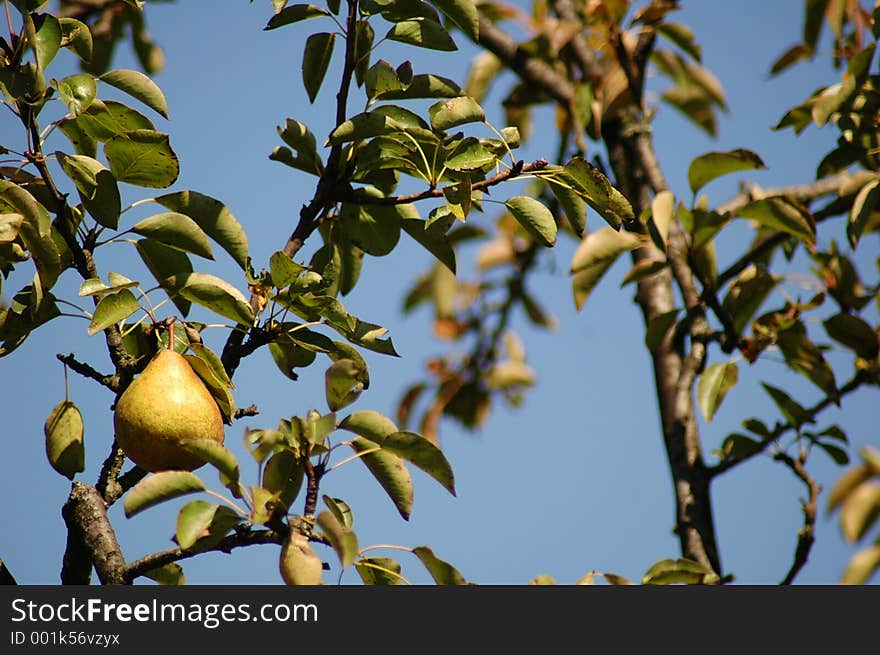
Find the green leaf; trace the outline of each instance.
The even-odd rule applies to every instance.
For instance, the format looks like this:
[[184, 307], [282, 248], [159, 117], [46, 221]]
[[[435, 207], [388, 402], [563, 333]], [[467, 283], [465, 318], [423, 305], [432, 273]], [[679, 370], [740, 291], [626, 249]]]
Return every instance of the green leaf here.
[[551, 248], [556, 243], [557, 227], [552, 213], [539, 201], [527, 196], [516, 196], [506, 200], [505, 205], [520, 225], [543, 245]]
[[130, 490], [125, 497], [124, 504], [124, 510], [126, 517], [130, 518], [140, 512], [162, 502], [188, 494], [206, 490], [204, 483], [193, 473], [185, 471], [164, 471], [152, 474], [143, 479]]
[[846, 450], [837, 445], [823, 442], [816, 442], [816, 445], [828, 454], [835, 463], [841, 466], [846, 466], [849, 462], [849, 456]]
[[732, 433], [725, 438], [720, 449], [723, 459], [728, 460], [740, 460], [761, 452], [763, 448], [762, 444], [742, 434], [736, 433]]
[[187, 255], [181, 251], [172, 248], [151, 239], [142, 239], [137, 241], [135, 245], [139, 255], [158, 283], [168, 294], [176, 306], [184, 317], [188, 315], [191, 305], [190, 301], [178, 294], [188, 275], [192, 273], [192, 265]]
[[66, 399], [55, 406], [44, 424], [45, 446], [46, 454], [52, 468], [72, 481], [76, 473], [85, 471], [84, 426], [82, 416], [76, 404]]
[[94, 78], [90, 75], [85, 73], [80, 73], [63, 78], [58, 84], [58, 89], [59, 95], [62, 100], [67, 106], [69, 111], [74, 117], [78, 116], [95, 100], [97, 93], [97, 85]]
[[832, 369], [825, 359], [820, 349], [808, 338], [804, 326], [798, 322], [793, 328], [778, 332], [776, 336], [776, 344], [781, 351], [787, 364], [790, 368], [803, 375], [815, 384], [833, 400], [838, 401], [838, 392], [834, 374]]
[[447, 31], [438, 23], [428, 20], [406, 20], [395, 24], [386, 35], [386, 39], [424, 48], [442, 51], [456, 51], [457, 47]]
[[739, 216], [752, 219], [762, 226], [783, 231], [809, 244], [815, 243], [816, 236], [814, 219], [812, 215], [805, 207], [786, 197], [780, 196], [753, 201], [738, 211]]
[[605, 266], [605, 271], [624, 252], [632, 250], [641, 245], [641, 240], [636, 234], [628, 232], [619, 232], [610, 227], [605, 227], [591, 233], [582, 241], [573, 255], [570, 268], [570, 273], [577, 273], [594, 269], [600, 266]]
[[580, 237], [583, 237], [586, 229], [586, 221], [587, 205], [584, 199], [573, 189], [566, 185], [555, 182], [552, 178], [548, 178], [547, 182], [550, 190], [556, 198], [565, 214], [575, 234]]
[[297, 380], [298, 376], [293, 369], [309, 366], [316, 358], [315, 352], [304, 348], [285, 336], [268, 344], [270, 353], [276, 365], [283, 374], [290, 379]]
[[331, 59], [335, 42], [335, 33], [316, 33], [309, 36], [306, 42], [302, 60], [302, 75], [304, 86], [307, 92], [310, 102], [314, 102], [320, 89]]
[[411, 99], [448, 98], [463, 95], [460, 87], [453, 81], [445, 77], [432, 74], [419, 74], [413, 76], [411, 83], [404, 88], [384, 91], [376, 96], [377, 99], [384, 100]]
[[0, 243], [5, 244], [12, 243], [16, 238], [25, 219], [21, 214], [16, 213], [0, 214]]
[[351, 528], [353, 524], [353, 515], [350, 506], [342, 500], [337, 498], [333, 498], [324, 494], [322, 499], [339, 523], [346, 528]]
[[290, 259], [288, 255], [281, 251], [276, 251], [270, 258], [270, 275], [272, 279], [272, 283], [277, 289], [282, 289], [288, 286], [305, 270], [304, 267]]
[[321, 528], [337, 555], [343, 569], [351, 565], [357, 556], [358, 552], [358, 541], [356, 536], [349, 527], [344, 526], [331, 512], [325, 511], [319, 514], [317, 518], [317, 525]]
[[178, 513], [175, 536], [178, 546], [184, 550], [191, 548], [200, 538], [209, 535], [209, 530], [219, 506], [202, 500], [195, 500], [184, 505]]
[[666, 269], [669, 265], [668, 261], [661, 259], [643, 259], [632, 266], [621, 282], [621, 288], [633, 282], [639, 282]]
[[323, 171], [323, 164], [317, 152], [316, 138], [306, 125], [297, 121], [288, 118], [283, 129], [278, 127], [278, 133], [284, 142], [296, 151], [297, 155], [294, 159], [294, 163], [284, 162], [313, 174], [320, 175]]
[[688, 584], [701, 584], [718, 581], [718, 576], [714, 572], [696, 561], [683, 558], [677, 559], [664, 559], [653, 564], [644, 575], [641, 582], [645, 584], [662, 585], [679, 583]]
[[86, 24], [76, 19], [65, 17], [61, 17], [59, 21], [62, 34], [61, 42], [61, 46], [68, 48], [76, 54], [82, 61], [88, 63], [91, 59], [93, 46], [93, 42], [90, 30]]
[[264, 30], [272, 30], [286, 25], [305, 20], [318, 17], [329, 16], [329, 12], [321, 7], [309, 4], [297, 4], [283, 8], [270, 19]]
[[362, 558], [354, 563], [355, 568], [365, 585], [395, 585], [400, 584], [404, 581], [400, 574], [401, 568], [399, 563], [389, 558], [379, 557]]
[[331, 411], [336, 411], [344, 408], [356, 401], [364, 389], [363, 383], [360, 379], [362, 372], [356, 362], [350, 359], [340, 359], [332, 364], [325, 372], [325, 394], [328, 406]]
[[398, 428], [391, 419], [373, 410], [362, 410], [353, 413], [341, 421], [338, 427], [354, 433], [381, 445], [387, 436], [398, 432]]
[[662, 343], [671, 328], [676, 324], [680, 309], [674, 309], [653, 317], [650, 321], [647, 326], [645, 337], [645, 343], [647, 348], [652, 351], [657, 349]]
[[130, 229], [141, 236], [149, 237], [170, 247], [186, 252], [192, 253], [208, 259], [213, 259], [213, 253], [207, 236], [197, 223], [185, 214], [174, 212], [167, 212], [154, 215], [139, 222]]
[[77, 125], [89, 136], [96, 140], [104, 142], [114, 137], [138, 130], [146, 130], [155, 131], [155, 126], [147, 117], [133, 109], [121, 103], [109, 100], [105, 101], [94, 100], [76, 120]]
[[136, 130], [109, 139], [105, 145], [105, 153], [111, 170], [119, 181], [150, 188], [167, 188], [175, 182], [179, 174], [179, 160], [171, 148], [168, 135], [151, 130]]
[[213, 311], [240, 324], [249, 326], [253, 324], [254, 314], [246, 297], [235, 287], [221, 278], [208, 274], [193, 272], [183, 276], [174, 284], [179, 285], [179, 292], [181, 296]]
[[454, 476], [450, 465], [440, 449], [422, 435], [407, 431], [401, 431], [386, 435], [380, 444], [384, 451], [389, 451], [412, 463], [439, 482], [450, 494], [455, 495]]
[[412, 510], [413, 498], [413, 486], [411, 477], [401, 458], [389, 452], [382, 450], [380, 445], [370, 440], [361, 437], [357, 437], [349, 442], [355, 453], [361, 454], [360, 459], [390, 497], [401, 516], [407, 521]]
[[240, 475], [239, 465], [233, 453], [220, 443], [209, 439], [190, 439], [181, 442], [181, 446], [188, 452], [197, 456], [218, 470], [220, 474], [221, 483], [228, 487], [232, 487], [238, 482]]
[[[400, 223], [403, 218], [418, 219], [418, 211], [413, 204], [397, 205], [381, 205], [346, 203], [340, 212], [339, 223], [350, 242], [368, 254], [375, 256], [384, 256], [390, 253], [398, 243], [400, 235]], [[367, 194], [376, 197], [381, 195], [379, 191], [371, 190]]]
[[874, 179], [863, 186], [856, 195], [849, 213], [849, 219], [847, 223], [847, 236], [851, 247], [855, 249], [860, 238], [869, 224], [872, 217], [880, 207], [880, 180]]
[[117, 293], [108, 295], [101, 299], [96, 307], [88, 329], [89, 337], [129, 317], [140, 308], [137, 298], [129, 289], [124, 289]]
[[446, 233], [438, 223], [428, 226], [424, 220], [412, 218], [403, 218], [400, 223], [403, 230], [411, 237], [428, 251], [453, 273], [455, 273], [456, 267], [455, 252], [448, 240]]
[[184, 572], [181, 566], [175, 563], [171, 563], [160, 567], [152, 569], [144, 573], [144, 576], [153, 580], [160, 585], [167, 586], [178, 586], [186, 584]]
[[194, 191], [186, 190], [155, 197], [155, 201], [172, 211], [182, 213], [192, 218], [208, 236], [230, 254], [243, 270], [247, 270], [249, 251], [247, 235], [239, 222], [226, 205], [211, 197]]
[[808, 411], [795, 401], [786, 393], [782, 390], [762, 382], [761, 384], [765, 391], [769, 394], [788, 423], [798, 429], [805, 424], [815, 422]]
[[36, 14], [32, 16], [35, 29], [36, 38], [32, 45], [40, 69], [45, 70], [58, 53], [61, 44], [62, 32], [59, 20], [51, 14]]
[[601, 171], [581, 157], [574, 157], [565, 166], [561, 176], [609, 225], [615, 229], [619, 229], [622, 224], [627, 224], [636, 219], [632, 207], [627, 199], [615, 188]]
[[365, 76], [370, 64], [370, 58], [375, 34], [370, 24], [367, 20], [358, 20], [355, 25], [354, 37], [355, 41], [354, 48], [354, 54], [355, 66], [354, 70], [356, 82], [358, 86], [363, 86]]
[[776, 287], [778, 280], [764, 269], [753, 265], [745, 269], [730, 286], [729, 290], [723, 301], [722, 306], [727, 313], [732, 317], [734, 326], [737, 333], [742, 333], [752, 318], [759, 309], [772, 290]]
[[8, 181], [0, 180], [0, 199], [25, 218], [19, 229], [19, 235], [33, 259], [39, 276], [40, 286], [43, 290], [49, 289], [55, 284], [62, 270], [61, 256], [53, 238], [52, 222], [48, 211], [25, 189]]
[[380, 60], [369, 68], [364, 77], [364, 84], [367, 96], [371, 99], [390, 91], [404, 90], [405, 86], [399, 78], [396, 70], [390, 63], [384, 60]]
[[692, 30], [686, 26], [677, 23], [667, 22], [662, 22], [655, 28], [657, 33], [665, 37], [699, 63], [701, 60], [701, 48], [699, 44], [695, 42]]
[[97, 141], [87, 133], [80, 124], [78, 120], [66, 118], [59, 121], [58, 126], [60, 130], [69, 140], [74, 147], [77, 154], [88, 156], [93, 158], [97, 153]]
[[434, 580], [439, 585], [466, 585], [467, 583], [465, 579], [457, 569], [449, 563], [439, 558], [433, 553], [432, 549], [426, 546], [420, 546], [413, 549], [413, 553], [419, 558]]
[[445, 101], [441, 100], [431, 106], [428, 111], [432, 128], [437, 131], [444, 131], [460, 125], [477, 122], [485, 122], [486, 118], [485, 112], [476, 100], [468, 96], [458, 96]]
[[472, 40], [476, 42], [479, 34], [478, 21], [478, 14], [476, 3], [471, 0], [431, 0], [433, 4], [454, 23]]
[[100, 76], [99, 80], [119, 89], [142, 102], [165, 118], [168, 118], [167, 102], [160, 88], [148, 77], [142, 73], [132, 70], [119, 69], [108, 72]]
[[735, 149], [727, 152], [710, 152], [697, 157], [691, 163], [688, 170], [688, 179], [691, 190], [695, 194], [703, 187], [714, 179], [736, 171], [762, 169], [766, 168], [765, 164], [757, 154], [751, 151], [743, 149]]
[[857, 316], [843, 312], [830, 317], [823, 322], [826, 331], [831, 338], [852, 350], [860, 357], [870, 360], [876, 358], [880, 349], [880, 338], [873, 328], [866, 322]]
[[[475, 138], [469, 137], [463, 141], [455, 150], [454, 154], [441, 163], [447, 168], [456, 171], [461, 171], [480, 170], [487, 166], [494, 164], [498, 161], [497, 156], [488, 150]], [[470, 185], [468, 185], [467, 192], [467, 199], [470, 200], [471, 194]]]
[[668, 236], [669, 227], [675, 216], [674, 196], [669, 190], [663, 190], [656, 194], [652, 201], [651, 210], [651, 216], [648, 222], [648, 230], [652, 240], [659, 250], [666, 252], [666, 243]]
[[840, 523], [844, 537], [851, 543], [855, 543], [867, 533], [880, 516], [880, 483], [870, 480], [862, 483], [851, 492], [843, 503], [840, 516]]
[[116, 230], [121, 210], [121, 198], [116, 179], [113, 173], [96, 160], [82, 155], [69, 156], [59, 151], [55, 153], [64, 171], [76, 186], [84, 207], [100, 224]]
[[278, 503], [283, 511], [288, 510], [300, 491], [304, 477], [304, 470], [293, 453], [288, 450], [283, 450], [272, 455], [267, 462], [263, 470], [262, 486], [278, 498]]
[[198, 354], [183, 354], [190, 365], [208, 389], [220, 409], [223, 416], [224, 422], [231, 425], [235, 414], [235, 402], [230, 390], [233, 386], [224, 369], [219, 357], [202, 344], [192, 343], [188, 345]]
[[734, 363], [717, 363], [707, 367], [701, 375], [697, 387], [697, 398], [699, 406], [707, 422], [710, 422], [720, 406], [726, 394], [738, 382], [738, 366]]

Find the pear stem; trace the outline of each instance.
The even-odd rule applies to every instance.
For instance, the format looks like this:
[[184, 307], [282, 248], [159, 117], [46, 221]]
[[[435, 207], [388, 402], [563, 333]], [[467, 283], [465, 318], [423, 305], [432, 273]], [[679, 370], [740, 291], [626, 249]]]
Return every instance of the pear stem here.
[[174, 350], [174, 331], [175, 321], [173, 318], [169, 321], [168, 328], [168, 337], [167, 350]]

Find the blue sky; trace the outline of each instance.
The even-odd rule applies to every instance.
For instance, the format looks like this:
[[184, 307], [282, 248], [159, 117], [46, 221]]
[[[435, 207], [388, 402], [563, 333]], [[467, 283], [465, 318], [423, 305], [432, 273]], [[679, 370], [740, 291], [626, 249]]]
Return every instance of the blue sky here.
[[[574, 311], [567, 268], [576, 243], [565, 238], [545, 259], [529, 287], [559, 319], [556, 332], [535, 331], [519, 313], [511, 324], [523, 340], [539, 381], [518, 411], [497, 405], [484, 429], [468, 434], [449, 421], [441, 426], [442, 445], [455, 472], [458, 497], [451, 497], [428, 477], [414, 470], [415, 508], [406, 523], [366, 470], [355, 461], [325, 478], [323, 491], [352, 505], [360, 544], [428, 545], [473, 581], [486, 584], [521, 584], [544, 572], [567, 584], [591, 570], [614, 572], [636, 579], [657, 559], [677, 556], [672, 489], [659, 431], [651, 371], [633, 288], [618, 286], [629, 265], [618, 261], [580, 314]], [[254, 261], [259, 268], [285, 243], [301, 205], [312, 196], [312, 179], [266, 158], [279, 141], [274, 128], [290, 117], [309, 124], [319, 139], [331, 129], [337, 71], [332, 68], [315, 105], [309, 103], [299, 80], [303, 39], [315, 22], [271, 32], [261, 31], [271, 13], [269, 2], [241, 0], [209, 3], [182, 0], [148, 7], [150, 32], [165, 49], [167, 68], [156, 78], [169, 100], [170, 122], [151, 115], [160, 130], [169, 131], [182, 171], [173, 191], [190, 188], [224, 200], [247, 229]], [[661, 106], [653, 128], [658, 154], [673, 190], [688, 202], [686, 172], [690, 159], [706, 151], [745, 147], [759, 152], [769, 168], [747, 176], [764, 187], [812, 180], [817, 162], [834, 142], [834, 132], [809, 129], [799, 138], [769, 129], [788, 108], [839, 77], [821, 57], [769, 81], [766, 74], [773, 59], [800, 36], [802, 2], [690, 2], [674, 19], [695, 29], [706, 63], [724, 85], [731, 109], [711, 141], [668, 108]], [[72, 352], [103, 370], [110, 370], [101, 339], [86, 336], [86, 321], [69, 319], [35, 332], [20, 349], [0, 363], [0, 411], [4, 417], [0, 485], [7, 528], [0, 534], [0, 554], [21, 583], [57, 583], [65, 537], [60, 511], [70, 484], [50, 469], [43, 453], [43, 421], [64, 393], [63, 372], [54, 354]], [[790, 563], [800, 522], [802, 488], [786, 469], [763, 458], [725, 475], [714, 487], [716, 522], [724, 568], [745, 583], [774, 583], [783, 577]], [[430, 256], [409, 240], [387, 258], [368, 258], [359, 287], [344, 302], [354, 314], [389, 327], [401, 359], [367, 354], [373, 384], [352, 409], [374, 409], [391, 414], [401, 391], [421, 373], [426, 359], [448, 347], [431, 337], [431, 316], [424, 309], [404, 318], [401, 301], [412, 279], [431, 264]], [[242, 446], [244, 427], [273, 427], [279, 418], [324, 408], [322, 365], [304, 370], [296, 383], [282, 377], [265, 350], [245, 360], [235, 377], [238, 405], [258, 404], [262, 414], [227, 427], [227, 444], [240, 458], [246, 480], [257, 472]], [[758, 384], [762, 379], [787, 388], [806, 406], [818, 400], [817, 390], [773, 361], [740, 369], [740, 381], [703, 435], [707, 457], [746, 415], [776, 421], [775, 409]], [[277, 546], [261, 546], [187, 560], [184, 565], [189, 583], [278, 584]], [[127, 559], [169, 547], [180, 500], [126, 519], [119, 503], [110, 513]], [[87, 481], [95, 480], [113, 434], [109, 391], [71, 375], [71, 397], [82, 409], [86, 425]], [[821, 513], [811, 560], [798, 582], [835, 583], [853, 550], [841, 540], [837, 523]], [[847, 429], [853, 445], [878, 442], [874, 390], [846, 399], [842, 407], [823, 416]], [[474, 49], [463, 45], [459, 53], [445, 54], [383, 46], [377, 55], [395, 63], [410, 57], [417, 72], [437, 71], [463, 82]], [[98, 266], [149, 280], [127, 244], [104, 247]], [[842, 471], [819, 452], [810, 459], [811, 470], [827, 490]], [[200, 270], [226, 276], [244, 290], [244, 282], [230, 259], [220, 256]], [[373, 552], [400, 558], [404, 574], [416, 583], [430, 581], [415, 558], [405, 553]], [[554, 156], [555, 137], [534, 138], [521, 157]], [[707, 187], [712, 204], [735, 194], [740, 175]], [[744, 231], [718, 244], [722, 266], [744, 242]], [[867, 274], [878, 251], [876, 234], [868, 237], [859, 261]], [[19, 142], [9, 113], [0, 118], [0, 142]], [[79, 282], [71, 271], [62, 278], [57, 294], [74, 298]], [[219, 351], [226, 333], [214, 329], [205, 340]], [[459, 268], [468, 276], [473, 250], [459, 253]], [[320, 553], [333, 566], [327, 582], [338, 577], [336, 557], [328, 550]], [[136, 67], [124, 46], [115, 67]], [[124, 188], [128, 202], [150, 195], [146, 190]], [[498, 126], [503, 119], [489, 100], [490, 119]], [[71, 149], [60, 134], [49, 149]], [[602, 219], [590, 212], [587, 228], [599, 227]], [[203, 468], [203, 477], [218, 488], [214, 472]], [[831, 358], [846, 373], [846, 355]], [[356, 573], [347, 570], [342, 582], [356, 582]], [[360, 111], [361, 99], [353, 100], [350, 112]], [[792, 284], [791, 294], [808, 294]], [[488, 224], [490, 214], [473, 219]]]

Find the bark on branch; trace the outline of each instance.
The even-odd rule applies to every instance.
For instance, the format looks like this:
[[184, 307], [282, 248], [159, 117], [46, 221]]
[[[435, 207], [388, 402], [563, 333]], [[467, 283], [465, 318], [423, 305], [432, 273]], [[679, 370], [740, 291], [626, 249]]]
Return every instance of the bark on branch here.
[[68, 547], [65, 554], [61, 576], [62, 584], [89, 584], [92, 564], [95, 569], [102, 584], [124, 584], [125, 561], [114, 531], [108, 519], [104, 500], [95, 487], [79, 482], [73, 482], [69, 497], [62, 509], [62, 514], [68, 529]]

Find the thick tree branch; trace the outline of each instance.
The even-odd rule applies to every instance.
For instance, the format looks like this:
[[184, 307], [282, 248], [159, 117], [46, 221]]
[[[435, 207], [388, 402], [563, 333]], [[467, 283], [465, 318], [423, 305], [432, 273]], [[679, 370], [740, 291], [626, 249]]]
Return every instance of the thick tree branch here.
[[[69, 497], [62, 510], [62, 514], [68, 529], [68, 545], [71, 546], [71, 538], [75, 541], [73, 550], [69, 546], [65, 556], [61, 576], [63, 584], [88, 584], [92, 563], [102, 584], [122, 584], [124, 580], [125, 562], [114, 531], [108, 519], [104, 500], [95, 488], [82, 482], [73, 482]], [[87, 554], [91, 559], [87, 570], [83, 563], [83, 558]]]
[[806, 564], [815, 539], [814, 535], [817, 509], [817, 501], [821, 488], [805, 469], [806, 456], [803, 454], [795, 459], [784, 453], [778, 453], [774, 455], [774, 459], [781, 462], [793, 472], [797, 478], [801, 480], [807, 489], [807, 498], [802, 501], [803, 525], [799, 532], [793, 562], [788, 572], [780, 584], [785, 585], [791, 584], [800, 571]]

